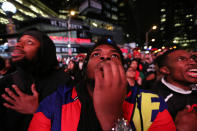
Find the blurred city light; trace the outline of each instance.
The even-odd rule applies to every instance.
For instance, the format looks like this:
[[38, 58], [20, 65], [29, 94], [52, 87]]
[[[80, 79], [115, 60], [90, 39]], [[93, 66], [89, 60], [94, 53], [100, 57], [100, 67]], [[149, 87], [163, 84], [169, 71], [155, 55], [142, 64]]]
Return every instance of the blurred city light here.
[[98, 25], [94, 22], [91, 24], [96, 27], [98, 27]]
[[152, 48], [152, 46], [149, 46], [148, 49], [151, 50]]
[[155, 42], [155, 39], [154, 38], [150, 41]]
[[107, 40], [110, 44], [112, 41], [109, 37]]
[[10, 12], [14, 14], [16, 13], [16, 8], [12, 3], [8, 2], [3, 2], [2, 6], [0, 7], [2, 8], [4, 12]]
[[76, 13], [76, 11], [72, 10], [70, 12], [71, 17], [72, 15], [73, 17]]
[[177, 40], [173, 40], [173, 43], [178, 43], [178, 41]]
[[71, 46], [71, 44], [68, 44], [68, 48], [72, 47]]
[[157, 26], [155, 25], [151, 27], [145, 34], [145, 38], [146, 42], [145, 40], [145, 46], [148, 46], [149, 38], [149, 34], [152, 30], [156, 30], [157, 28]]
[[157, 26], [155, 24], [152, 28], [153, 30], [157, 29]]

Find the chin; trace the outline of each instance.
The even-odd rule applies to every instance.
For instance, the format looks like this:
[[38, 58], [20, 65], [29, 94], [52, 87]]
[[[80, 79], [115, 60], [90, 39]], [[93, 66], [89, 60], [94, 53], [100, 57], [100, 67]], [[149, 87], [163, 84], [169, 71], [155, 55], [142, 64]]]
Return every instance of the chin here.
[[12, 62], [16, 63], [23, 60], [25, 58], [23, 57], [14, 57], [16, 58], [12, 58]]

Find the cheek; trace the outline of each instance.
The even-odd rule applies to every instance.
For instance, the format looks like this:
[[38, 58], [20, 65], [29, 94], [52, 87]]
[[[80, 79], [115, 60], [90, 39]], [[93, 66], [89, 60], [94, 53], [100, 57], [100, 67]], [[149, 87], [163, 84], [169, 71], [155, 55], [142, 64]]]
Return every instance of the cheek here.
[[87, 68], [87, 76], [90, 78], [94, 78], [94, 70], [97, 65], [97, 64], [101, 62], [101, 60], [97, 58], [92, 58], [88, 61]]
[[90, 78], [94, 78], [94, 70], [95, 66], [94, 63], [90, 62], [89, 62], [87, 66], [87, 70], [86, 74], [87, 72], [87, 77]]
[[27, 53], [25, 53], [25, 57], [29, 60], [31, 60], [35, 58], [37, 54], [38, 50], [38, 48], [30, 49], [28, 48], [23, 50]]
[[176, 69], [175, 67], [172, 71], [171, 69], [171, 74], [172, 74], [174, 79], [176, 79], [180, 81], [185, 81], [187, 78], [188, 80], [186, 72], [181, 68], [176, 67]]

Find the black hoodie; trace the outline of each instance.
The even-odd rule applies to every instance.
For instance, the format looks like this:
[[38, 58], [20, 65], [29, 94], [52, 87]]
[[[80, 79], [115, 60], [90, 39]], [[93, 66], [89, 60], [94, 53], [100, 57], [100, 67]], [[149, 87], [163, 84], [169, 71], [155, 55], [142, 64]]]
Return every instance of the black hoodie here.
[[[36, 90], [38, 91], [39, 95], [39, 101], [40, 101], [47, 96], [57, 89], [57, 87], [58, 87], [65, 84], [70, 80], [66, 73], [62, 70], [57, 69], [58, 61], [57, 63], [55, 45], [47, 35], [39, 31], [32, 30], [26, 32], [21, 36], [28, 35], [32, 36], [37, 39], [40, 43], [40, 45], [41, 45], [36, 57], [31, 61], [24, 59], [19, 62], [15, 63], [16, 68], [17, 68], [16, 72], [13, 73], [6, 76], [0, 80], [0, 94], [5, 93], [4, 89], [7, 87], [7, 88], [11, 88], [11, 84], [16, 84], [24, 93], [31, 94], [31, 86], [34, 82], [36, 85]], [[0, 123], [0, 127], [2, 131], [27, 131], [29, 124], [30, 120], [31, 122], [32, 115], [28, 115], [15, 112], [14, 110], [8, 109], [2, 106], [3, 101], [4, 100], [0, 99]]]

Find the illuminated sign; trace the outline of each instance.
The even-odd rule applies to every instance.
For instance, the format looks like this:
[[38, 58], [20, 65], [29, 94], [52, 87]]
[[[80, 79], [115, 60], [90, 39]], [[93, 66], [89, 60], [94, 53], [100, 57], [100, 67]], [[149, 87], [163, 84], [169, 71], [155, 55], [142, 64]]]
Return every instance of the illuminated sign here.
[[[62, 44], [63, 43], [68, 43], [69, 39], [68, 37], [58, 36], [49, 36], [54, 43]], [[72, 43], [81, 44], [90, 44], [91, 42], [91, 40], [89, 39], [75, 38], [70, 38], [70, 42]]]
[[78, 52], [77, 51], [77, 48], [73, 48], [61, 47], [56, 47], [56, 52], [59, 53], [69, 53], [69, 50], [74, 53]]
[[[67, 28], [68, 28], [68, 21], [60, 21], [56, 20], [52, 20], [50, 21], [52, 26], [60, 27]], [[70, 29], [82, 29], [83, 28], [82, 25], [70, 23]]]

